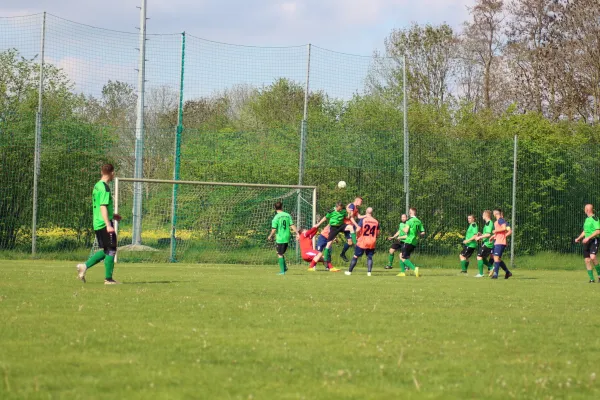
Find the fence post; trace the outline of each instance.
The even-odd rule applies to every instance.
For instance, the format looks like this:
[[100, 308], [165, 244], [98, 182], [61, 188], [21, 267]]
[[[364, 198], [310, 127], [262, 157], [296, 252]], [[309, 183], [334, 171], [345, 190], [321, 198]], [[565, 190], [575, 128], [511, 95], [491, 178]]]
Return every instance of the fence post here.
[[[134, 177], [138, 179], [143, 177], [144, 130], [144, 114], [145, 76], [145, 72], [146, 34], [146, 6], [147, 0], [141, 0], [140, 15], [140, 26], [138, 72], [138, 87], [137, 110], [136, 128], [135, 151], [135, 160]], [[133, 222], [132, 245], [141, 245], [142, 206], [142, 182], [134, 182], [133, 197]]]
[[407, 80], [406, 53], [403, 56], [403, 115], [404, 147], [404, 189], [406, 198], [405, 201], [405, 213], [409, 215], [410, 199], [410, 190], [409, 183], [410, 174], [409, 151], [409, 141], [408, 122], [407, 99]]
[[511, 261], [511, 268], [513, 268], [515, 264], [514, 260], [515, 256], [515, 248], [516, 236], [514, 232], [516, 231], [516, 199], [517, 181], [518, 141], [518, 137], [516, 134], [514, 137], [514, 143], [513, 166], [513, 174], [512, 197], [512, 213], [511, 220], [513, 233], [511, 243], [511, 255], [510, 253]]
[[[184, 82], [185, 50], [185, 32], [182, 33], [181, 56], [180, 79], [179, 101], [178, 110], [178, 121], [176, 133], [174, 157], [174, 175], [173, 180], [178, 181], [180, 177], [181, 138], [183, 126], [183, 104]], [[176, 234], [177, 210], [178, 184], [173, 185], [172, 201], [171, 242], [170, 262], [176, 262]]]
[[32, 256], [35, 256], [37, 251], [37, 225], [38, 203], [38, 187], [41, 165], [42, 122], [43, 105], [44, 75], [44, 63], [46, 20], [46, 12], [43, 12], [43, 16], [41, 34], [39, 71], [38, 104], [38, 109], [36, 114], [35, 129], [34, 165], [33, 178], [33, 196], [32, 219]]

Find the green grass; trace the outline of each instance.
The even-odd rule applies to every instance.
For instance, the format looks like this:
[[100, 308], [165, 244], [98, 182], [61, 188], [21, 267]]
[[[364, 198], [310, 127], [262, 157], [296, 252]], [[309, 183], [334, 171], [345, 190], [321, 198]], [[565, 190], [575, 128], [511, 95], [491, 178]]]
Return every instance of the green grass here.
[[87, 285], [76, 280], [73, 263], [21, 260], [0, 262], [0, 399], [166, 399], [191, 398], [216, 399], [419, 399], [600, 398], [600, 318], [598, 314], [600, 284], [588, 284], [582, 265], [578, 271], [548, 271], [516, 270], [514, 279], [493, 281], [456, 275], [457, 270], [425, 269], [423, 278], [398, 278], [379, 267], [370, 279], [361, 270], [351, 277], [326, 272], [310, 273], [296, 266], [285, 277], [275, 276], [276, 266], [118, 264], [115, 277], [126, 284], [104, 287], [102, 265], [89, 271]]

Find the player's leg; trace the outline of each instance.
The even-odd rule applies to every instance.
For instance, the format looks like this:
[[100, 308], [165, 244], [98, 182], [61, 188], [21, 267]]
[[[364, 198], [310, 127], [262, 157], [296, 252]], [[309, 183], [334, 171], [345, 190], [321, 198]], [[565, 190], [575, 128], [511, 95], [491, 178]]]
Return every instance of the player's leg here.
[[414, 249], [414, 246], [410, 244], [405, 243], [402, 249], [402, 252], [400, 258], [400, 264], [401, 272], [396, 276], [406, 276], [405, 272], [407, 267], [408, 268], [413, 271], [414, 267], [414, 266], [410, 260], [410, 258], [411, 254]]
[[105, 252], [104, 237], [108, 235], [105, 234], [106, 230], [106, 227], [101, 230], [95, 231], [97, 241], [99, 246], [102, 250], [96, 252], [83, 264], [79, 264], [76, 266], [78, 273], [78, 279], [85, 283], [86, 281], [85, 275], [87, 270], [102, 261], [105, 257]]
[[392, 269], [396, 250], [400, 249], [401, 247], [400, 243], [393, 243], [390, 248], [389, 251], [388, 259], [388, 263], [385, 268], [386, 269]]
[[373, 265], [373, 258], [375, 251], [374, 249], [368, 249], [367, 251], [366, 249], [367, 260], [367, 264], [368, 270], [367, 275], [370, 276], [371, 276], [372, 269]]
[[477, 255], [478, 273], [479, 274], [474, 277], [481, 278], [485, 276], [483, 274], [484, 270], [484, 265], [488, 265], [488, 262], [490, 253], [490, 249], [484, 245], [481, 245]]
[[356, 235], [354, 232], [354, 227], [351, 225], [347, 225], [344, 229], [344, 234], [346, 241], [344, 244], [343, 249], [340, 255], [340, 256], [345, 262], [349, 262], [346, 256], [347, 249], [348, 250], [351, 246], [356, 244]]
[[347, 275], [351, 275], [353, 270], [356, 265], [359, 258], [364, 254], [364, 250], [356, 245], [354, 254], [352, 259], [350, 263], [349, 270], [344, 273]]
[[589, 279], [589, 283], [594, 283], [595, 281], [593, 271], [593, 264], [591, 258], [591, 242], [590, 242], [583, 244], [583, 252], [584, 260], [587, 272]]
[[460, 254], [459, 253], [459, 258], [461, 270], [462, 275], [463, 274], [467, 274], [468, 261], [465, 255], [468, 249], [468, 247], [467, 246], [463, 246], [463, 248]]
[[597, 238], [594, 238], [590, 246], [590, 261], [592, 265], [595, 269], [597, 273], [599, 281], [600, 283], [600, 269], [599, 262], [597, 258], [597, 255], [599, 246], [599, 242]]
[[115, 258], [117, 251], [117, 237], [115, 232], [111, 232], [113, 233], [108, 233], [108, 244], [105, 251], [104, 266], [105, 264], [105, 284], [109, 285], [118, 284], [118, 282], [113, 279], [114, 263]]
[[287, 270], [287, 268], [285, 260], [285, 253], [287, 249], [288, 245], [287, 243], [278, 243], [276, 248], [278, 259], [278, 263], [280, 270], [279, 275], [284, 275]]

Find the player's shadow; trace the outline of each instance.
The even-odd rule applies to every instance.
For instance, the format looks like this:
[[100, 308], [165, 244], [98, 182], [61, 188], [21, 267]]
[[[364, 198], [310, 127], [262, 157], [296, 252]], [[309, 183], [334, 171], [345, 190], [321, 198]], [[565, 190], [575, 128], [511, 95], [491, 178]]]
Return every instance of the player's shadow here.
[[183, 283], [188, 283], [192, 281], [142, 281], [140, 282], [123, 282], [123, 284], [130, 285], [135, 285], [154, 284], [164, 284]]

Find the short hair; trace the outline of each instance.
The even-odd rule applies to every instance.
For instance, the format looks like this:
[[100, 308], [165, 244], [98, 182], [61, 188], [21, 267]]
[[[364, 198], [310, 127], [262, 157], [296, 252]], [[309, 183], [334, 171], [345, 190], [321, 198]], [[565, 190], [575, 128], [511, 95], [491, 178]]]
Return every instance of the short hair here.
[[484, 214], [488, 216], [489, 218], [492, 214], [492, 211], [488, 210], [484, 210], [483, 213]]
[[418, 210], [414, 207], [411, 207], [409, 210], [409, 211], [413, 211], [415, 214], [417, 211]]
[[281, 201], [277, 201], [279, 202], [276, 202], [274, 206], [275, 208], [275, 210], [283, 210], [283, 205]]
[[355, 199], [355, 200], [360, 199], [362, 202], [363, 200], [363, 198], [359, 196], [358, 195]]
[[473, 217], [471, 218], [476, 219], [475, 215], [473, 214], [469, 214], [468, 217]]
[[111, 164], [104, 164], [101, 169], [101, 171], [103, 175], [107, 175], [113, 173], [114, 171], [114, 166]]
[[502, 209], [498, 208], [496, 208], [495, 207], [494, 212], [497, 212], [501, 214], [503, 213]]
[[344, 207], [344, 206], [343, 202], [339, 201], [337, 202], [336, 203], [336, 207]]

